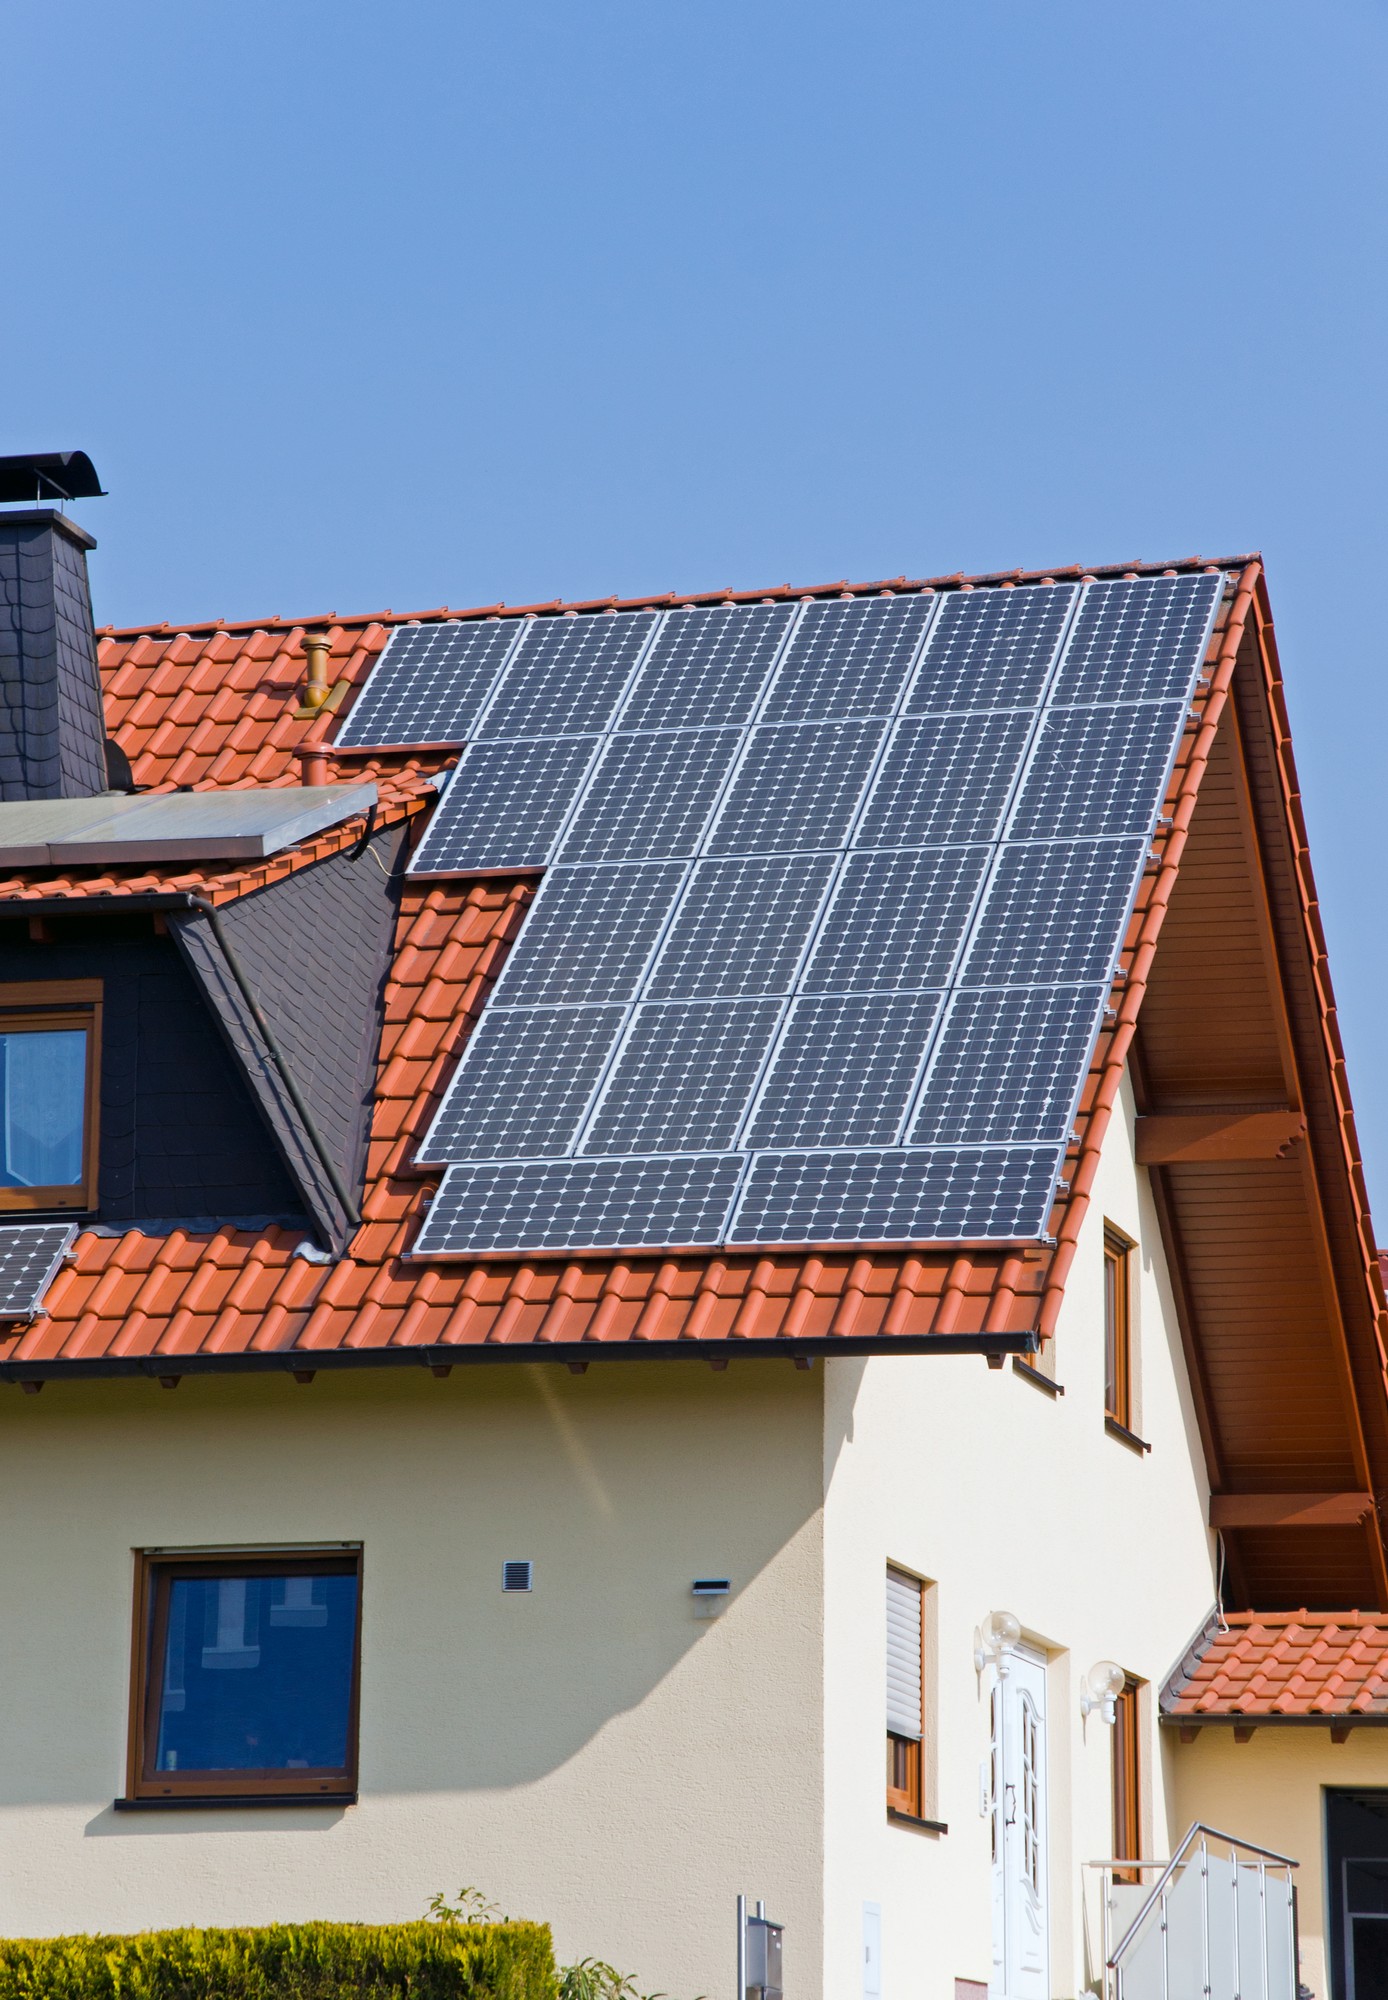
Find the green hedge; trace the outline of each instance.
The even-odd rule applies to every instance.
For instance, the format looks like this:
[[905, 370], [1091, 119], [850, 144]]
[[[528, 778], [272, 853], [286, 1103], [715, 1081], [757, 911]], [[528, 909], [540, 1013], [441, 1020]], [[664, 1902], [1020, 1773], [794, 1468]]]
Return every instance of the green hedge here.
[[313, 1923], [238, 1929], [172, 1930], [126, 1935], [83, 1935], [46, 1939], [0, 1940], [0, 2000], [338, 2000], [348, 1995], [361, 2000], [556, 2000], [557, 1978], [548, 1926], [521, 1922], [445, 1925], [423, 1921], [396, 1925]]

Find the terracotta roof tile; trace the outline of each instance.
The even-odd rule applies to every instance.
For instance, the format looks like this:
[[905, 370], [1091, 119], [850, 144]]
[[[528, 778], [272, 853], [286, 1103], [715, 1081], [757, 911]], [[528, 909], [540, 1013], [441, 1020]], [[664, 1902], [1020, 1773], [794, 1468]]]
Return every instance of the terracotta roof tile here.
[[1388, 1613], [1298, 1611], [1286, 1613], [1231, 1612], [1222, 1622], [1213, 1619], [1162, 1693], [1163, 1719], [1178, 1723], [1372, 1720], [1388, 1722]]

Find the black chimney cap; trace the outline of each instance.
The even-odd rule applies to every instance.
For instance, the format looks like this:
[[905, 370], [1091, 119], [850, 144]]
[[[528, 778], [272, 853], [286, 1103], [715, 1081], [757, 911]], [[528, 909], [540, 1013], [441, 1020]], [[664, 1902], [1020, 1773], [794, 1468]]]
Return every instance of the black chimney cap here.
[[90, 458], [85, 452], [75, 451], [0, 456], [0, 502], [41, 502], [54, 499], [67, 500], [102, 496], [105, 492]]

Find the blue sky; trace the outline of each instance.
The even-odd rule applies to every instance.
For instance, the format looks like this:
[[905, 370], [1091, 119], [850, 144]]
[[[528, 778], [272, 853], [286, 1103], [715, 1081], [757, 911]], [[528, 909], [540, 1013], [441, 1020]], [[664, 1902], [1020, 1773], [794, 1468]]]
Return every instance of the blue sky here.
[[1158, 5], [711, 0], [684, 10], [634, 0], [401, 0], [131, 0], [25, 7], [4, 8], [6, 262], [0, 450], [86, 447], [111, 492], [80, 512], [101, 543], [93, 565], [99, 619], [120, 622], [397, 608], [1263, 550], [1267, 558], [1320, 887], [1372, 1184], [1388, 1203], [1388, 1059], [1381, 1047], [1382, 632], [1376, 594], [1385, 545], [1388, 12], [1381, 0]]

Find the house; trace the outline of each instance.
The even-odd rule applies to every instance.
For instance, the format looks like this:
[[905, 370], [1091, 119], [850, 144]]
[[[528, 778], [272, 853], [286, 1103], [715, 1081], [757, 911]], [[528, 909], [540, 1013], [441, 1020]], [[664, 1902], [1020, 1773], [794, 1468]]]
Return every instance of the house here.
[[1302, 1981], [1319, 1996], [1370, 1991], [1387, 1836], [1384, 1306], [1291, 755], [1269, 601], [1258, 559], [621, 602], [91, 632], [85, 531], [54, 503], [83, 497], [80, 465], [0, 465], [0, 790], [0, 1045], [5, 1095], [0, 1230], [5, 1751], [0, 1771], [0, 1925], [13, 1934], [316, 1917], [404, 1918], [461, 1881], [679, 1997], [733, 1987], [736, 1897], [760, 1898], [783, 1929], [787, 1995], [1048, 2000], [1106, 1986], [1103, 1962], [1193, 1821], [1234, 1837], [1260, 1902], [1243, 1929], [1277, 1951], [1296, 1859]]

